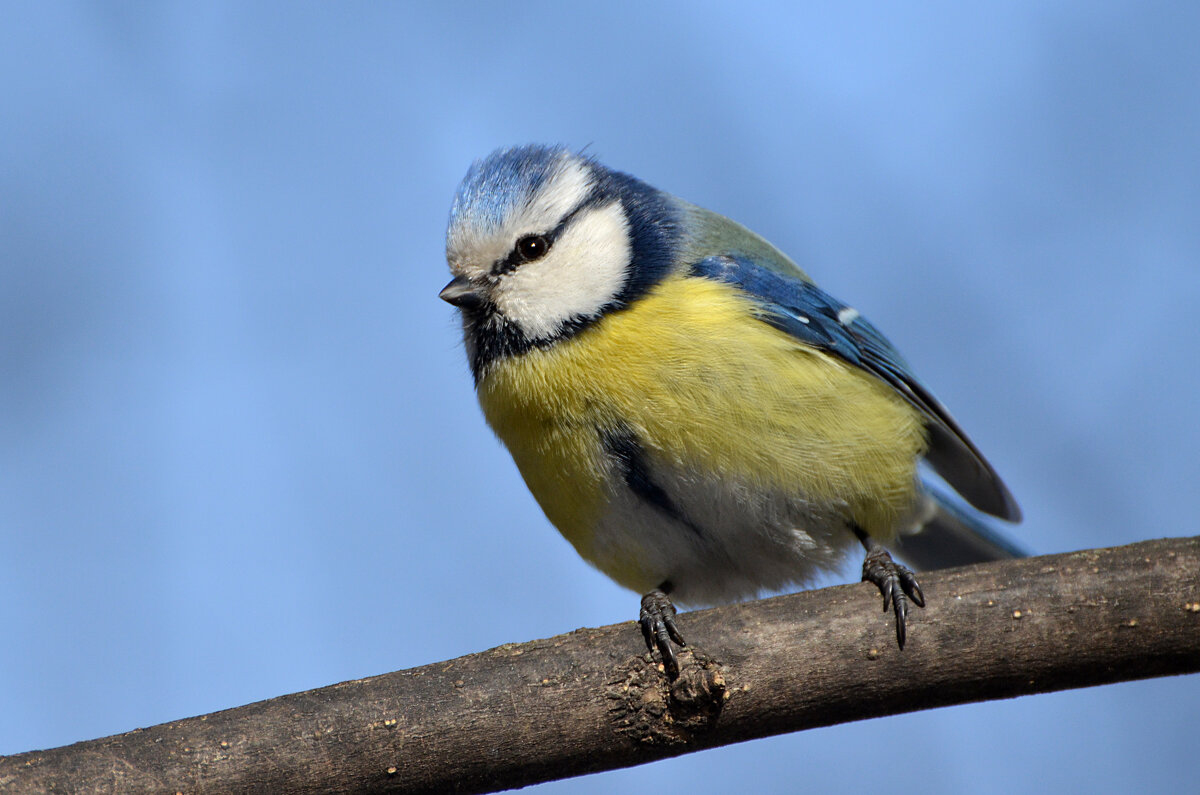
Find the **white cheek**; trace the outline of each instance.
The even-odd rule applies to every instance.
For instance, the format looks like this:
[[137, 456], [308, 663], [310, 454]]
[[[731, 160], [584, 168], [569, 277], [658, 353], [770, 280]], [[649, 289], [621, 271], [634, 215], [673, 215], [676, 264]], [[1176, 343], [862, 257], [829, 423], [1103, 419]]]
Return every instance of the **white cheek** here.
[[500, 312], [533, 339], [544, 339], [554, 336], [566, 321], [579, 317], [593, 317], [620, 292], [625, 283], [631, 257], [631, 246], [625, 216], [619, 201], [601, 207], [585, 211], [570, 225], [543, 259], [524, 264], [502, 278], [496, 289], [495, 302]]

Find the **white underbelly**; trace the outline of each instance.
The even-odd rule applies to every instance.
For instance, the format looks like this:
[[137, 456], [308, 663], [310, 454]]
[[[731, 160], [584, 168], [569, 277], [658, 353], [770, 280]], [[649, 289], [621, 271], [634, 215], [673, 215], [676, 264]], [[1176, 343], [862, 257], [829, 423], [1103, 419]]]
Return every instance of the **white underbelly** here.
[[673, 585], [672, 600], [685, 605], [718, 604], [752, 597], [760, 593], [810, 581], [817, 573], [839, 568], [848, 550], [859, 546], [847, 519], [846, 505], [839, 503], [816, 504], [796, 495], [767, 492], [728, 478], [674, 474], [657, 469], [652, 475], [677, 509], [677, 516], [639, 496], [621, 482], [615, 482], [611, 500], [593, 535], [589, 559], [603, 570], [627, 570], [631, 555], [645, 580], [633, 586], [644, 591], [668, 581]]

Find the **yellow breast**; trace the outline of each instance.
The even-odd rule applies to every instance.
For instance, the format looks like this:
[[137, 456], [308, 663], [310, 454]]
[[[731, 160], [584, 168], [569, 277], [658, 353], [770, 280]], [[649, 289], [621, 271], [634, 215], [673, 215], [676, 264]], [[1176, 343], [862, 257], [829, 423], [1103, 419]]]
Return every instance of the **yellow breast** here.
[[682, 472], [713, 473], [820, 504], [844, 506], [846, 518], [885, 541], [914, 507], [915, 462], [927, 445], [921, 415], [881, 381], [760, 321], [755, 304], [732, 286], [705, 279], [670, 277], [630, 308], [610, 313], [587, 329], [554, 345], [493, 363], [478, 385], [479, 399], [488, 422], [508, 448], [529, 487], [550, 520], [589, 559], [593, 531], [614, 487], [600, 438], [600, 429], [630, 428], [655, 464]]

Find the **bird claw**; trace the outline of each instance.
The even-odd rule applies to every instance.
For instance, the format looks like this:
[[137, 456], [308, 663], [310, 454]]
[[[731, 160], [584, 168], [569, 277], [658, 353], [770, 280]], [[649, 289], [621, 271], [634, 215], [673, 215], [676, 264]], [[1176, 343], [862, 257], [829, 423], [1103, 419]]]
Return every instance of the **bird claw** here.
[[883, 598], [883, 611], [887, 612], [890, 604], [895, 615], [896, 623], [896, 636], [899, 648], [903, 650], [906, 639], [906, 623], [909, 599], [922, 609], [925, 605], [924, 596], [913, 572], [906, 567], [895, 562], [887, 551], [880, 546], [872, 545], [868, 550], [863, 566], [862, 580], [877, 585]]
[[659, 587], [642, 596], [639, 622], [647, 647], [652, 654], [657, 647], [662, 658], [665, 670], [670, 679], [675, 679], [679, 673], [679, 666], [673, 643], [682, 646], [687, 646], [675, 623], [676, 609], [665, 591]]

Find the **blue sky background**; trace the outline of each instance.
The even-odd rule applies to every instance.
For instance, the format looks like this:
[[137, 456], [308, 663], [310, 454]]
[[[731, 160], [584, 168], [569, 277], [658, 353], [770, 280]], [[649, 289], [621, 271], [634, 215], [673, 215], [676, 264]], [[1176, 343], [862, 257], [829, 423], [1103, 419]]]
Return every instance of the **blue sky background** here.
[[[533, 141], [588, 145], [607, 163], [746, 223], [791, 254], [833, 294], [852, 303], [888, 333], [1005, 476], [1028, 517], [1011, 535], [1041, 554], [1197, 532], [1200, 367], [1200, 4], [1086, 2], [730, 4], [691, 1], [659, 4], [137, 4], [4, 3], [0, 8], [0, 649], [0, 754], [50, 747], [538, 637], [635, 618], [638, 600], [583, 563], [545, 520], [477, 411], [452, 309], [435, 297], [447, 279], [442, 240], [451, 194], [471, 161], [498, 146]], [[543, 793], [734, 791], [752, 770], [757, 792], [858, 791], [867, 780], [925, 793], [1044, 791], [1185, 791], [1196, 783], [1200, 678], [1194, 675], [955, 708], [800, 733], [544, 786]]]

